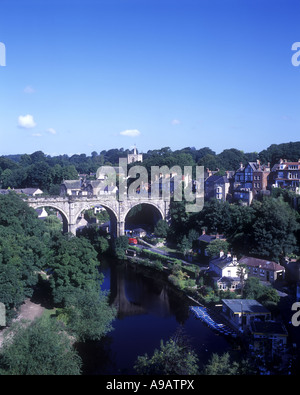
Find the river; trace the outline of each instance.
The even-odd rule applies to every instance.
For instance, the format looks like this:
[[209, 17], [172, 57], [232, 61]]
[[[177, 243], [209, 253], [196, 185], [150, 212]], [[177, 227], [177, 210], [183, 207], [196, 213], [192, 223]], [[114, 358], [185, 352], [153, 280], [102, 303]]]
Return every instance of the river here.
[[135, 374], [133, 367], [137, 357], [146, 353], [151, 356], [155, 348], [159, 348], [161, 339], [165, 341], [177, 331], [182, 330], [189, 340], [192, 347], [198, 355], [200, 362], [200, 368], [207, 362], [212, 353], [221, 353], [231, 350], [231, 345], [222, 335], [218, 335], [190, 313], [188, 300], [177, 292], [167, 283], [162, 274], [147, 270], [139, 271], [128, 264], [121, 265], [113, 260], [101, 260], [101, 271], [104, 275], [104, 281], [101, 288], [110, 291], [110, 303], [118, 307], [118, 317], [113, 323], [114, 330], [100, 341], [90, 341], [79, 345], [78, 349], [83, 361], [83, 375], [104, 375]]

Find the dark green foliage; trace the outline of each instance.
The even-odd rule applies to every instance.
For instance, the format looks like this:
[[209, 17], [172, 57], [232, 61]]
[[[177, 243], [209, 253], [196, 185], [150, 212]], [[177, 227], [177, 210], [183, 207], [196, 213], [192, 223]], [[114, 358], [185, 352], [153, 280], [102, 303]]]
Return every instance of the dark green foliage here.
[[19, 322], [11, 327], [12, 336], [8, 336], [1, 350], [0, 357], [0, 374], [13, 375], [79, 375], [81, 372], [81, 359], [72, 347], [70, 336], [63, 332], [61, 325], [55, 320], [41, 318], [36, 320], [28, 326], [24, 322]]
[[300, 141], [296, 142], [292, 142], [280, 144], [273, 144], [266, 149], [259, 153], [259, 159], [263, 162], [261, 163], [266, 163], [270, 162], [271, 166], [272, 166], [276, 163], [281, 159], [285, 159], [297, 162], [300, 157]]
[[265, 305], [269, 303], [274, 303], [275, 305], [279, 302], [280, 298], [280, 297], [274, 288], [269, 287], [261, 284], [258, 278], [253, 277], [249, 277], [245, 282], [244, 291], [244, 297], [247, 299], [254, 299]]
[[67, 299], [74, 293], [81, 289], [94, 291], [98, 289], [97, 282], [100, 278], [97, 268], [99, 264], [97, 258], [97, 253], [88, 240], [83, 238], [77, 238], [71, 235], [56, 235], [53, 242], [51, 250], [52, 252], [52, 258], [49, 263], [52, 273], [50, 279], [50, 283], [55, 303], [61, 303], [64, 305]]
[[207, 234], [224, 234], [235, 253], [248, 254], [267, 259], [274, 259], [278, 261], [280, 257], [292, 253], [298, 253], [298, 244], [300, 224], [300, 218], [298, 212], [294, 209], [289, 199], [288, 195], [276, 197], [265, 197], [260, 201], [254, 200], [251, 206], [241, 206], [237, 204], [231, 204], [213, 199], [206, 202], [202, 211], [184, 218], [183, 208], [180, 212], [175, 210], [175, 225], [171, 225], [171, 229], [177, 229], [180, 234], [179, 242], [183, 239], [184, 235], [188, 236], [189, 229], [200, 230], [205, 226]]
[[168, 239], [175, 243], [179, 243], [184, 235], [188, 233], [189, 229], [189, 215], [186, 211], [185, 205], [185, 201], [177, 201], [171, 200], [170, 205], [170, 210], [171, 222], [169, 231], [168, 235]]
[[109, 306], [108, 301], [107, 294], [103, 292], [88, 290], [84, 290], [78, 289], [77, 291], [69, 295], [66, 300], [65, 307], [59, 311], [58, 317], [62, 317], [63, 321], [66, 323], [66, 327], [69, 333], [76, 338], [77, 341], [96, 340], [100, 339], [113, 329], [111, 324], [116, 315], [115, 309]]
[[125, 259], [126, 257], [126, 251], [129, 245], [128, 242], [128, 237], [126, 236], [122, 236], [115, 238], [113, 241], [113, 248], [115, 256], [119, 259]]
[[294, 251], [297, 244], [295, 233], [299, 228], [299, 217], [295, 210], [291, 209], [288, 203], [284, 202], [282, 198], [275, 199], [273, 198], [267, 198], [262, 202], [258, 202], [254, 201], [252, 206], [255, 214], [255, 218], [253, 222], [252, 233], [253, 240], [250, 251], [253, 255], [258, 255], [258, 254], [267, 258], [278, 258]]
[[12, 318], [17, 307], [21, 305], [26, 298], [31, 296], [33, 292], [33, 288], [36, 284], [38, 280], [38, 272], [45, 264], [49, 256], [49, 250], [47, 244], [47, 239], [44, 235], [46, 229], [33, 210], [15, 194], [11, 193], [10, 195], [0, 195], [0, 299], [5, 305], [8, 319]]
[[161, 341], [160, 348], [155, 350], [151, 358], [146, 354], [143, 356], [139, 356], [134, 366], [137, 374], [144, 375], [193, 375], [198, 374], [198, 359], [196, 353], [191, 348], [184, 337], [175, 335], [169, 340], [165, 342]]
[[169, 227], [168, 223], [164, 220], [159, 220], [156, 225], [154, 229], [154, 234], [158, 237], [166, 238], [168, 234], [169, 228]]
[[19, 197], [14, 193], [7, 195], [0, 195], [0, 301], [5, 304], [7, 323], [10, 324], [20, 305], [28, 298], [32, 296], [41, 271], [48, 269], [50, 286], [54, 303], [64, 308], [64, 312], [67, 316], [66, 326], [59, 326], [55, 320], [38, 320], [26, 328], [22, 326], [12, 327], [14, 335], [6, 344], [1, 351], [0, 358], [0, 374], [53, 374], [67, 375], [80, 373], [80, 360], [70, 344], [70, 337], [65, 335], [65, 331], [69, 331], [74, 336], [73, 340], [99, 339], [112, 329], [111, 324], [115, 316], [115, 312], [108, 304], [107, 296], [100, 288], [103, 276], [99, 274], [97, 252], [88, 240], [82, 237], [77, 238], [70, 234], [62, 235], [59, 231], [56, 219], [48, 217], [48, 223], [37, 218], [37, 214]]
[[206, 365], [201, 374], [208, 375], [247, 375], [256, 374], [256, 369], [254, 365], [248, 360], [236, 361], [232, 361], [228, 352], [220, 355], [213, 353], [209, 361]]
[[229, 245], [227, 241], [220, 239], [215, 239], [210, 243], [206, 249], [206, 250], [208, 254], [211, 258], [218, 256], [220, 253], [220, 251], [223, 251], [225, 255], [226, 253], [227, 255]]
[[77, 230], [77, 236], [87, 238], [91, 243], [99, 255], [100, 254], [104, 254], [109, 252], [110, 250], [110, 239], [109, 241], [106, 233], [105, 233], [100, 229], [99, 229], [97, 225], [91, 225], [89, 226], [84, 228], [80, 230]]

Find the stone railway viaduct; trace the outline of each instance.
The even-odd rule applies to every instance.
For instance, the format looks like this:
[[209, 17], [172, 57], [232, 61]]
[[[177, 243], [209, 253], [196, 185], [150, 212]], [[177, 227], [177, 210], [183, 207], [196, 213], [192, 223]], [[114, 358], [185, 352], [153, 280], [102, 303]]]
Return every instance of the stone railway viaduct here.
[[114, 236], [121, 236], [125, 234], [125, 223], [126, 217], [130, 210], [134, 207], [141, 204], [146, 204], [154, 207], [159, 215], [159, 218], [169, 221], [170, 201], [162, 198], [158, 199], [130, 197], [122, 201], [119, 200], [115, 197], [98, 195], [96, 196], [75, 196], [35, 197], [31, 197], [25, 200], [29, 206], [35, 209], [43, 207], [50, 207], [56, 209], [61, 213], [63, 220], [63, 231], [76, 235], [77, 223], [78, 218], [84, 210], [87, 210], [97, 205], [100, 205], [106, 209], [110, 216], [111, 230], [111, 234]]

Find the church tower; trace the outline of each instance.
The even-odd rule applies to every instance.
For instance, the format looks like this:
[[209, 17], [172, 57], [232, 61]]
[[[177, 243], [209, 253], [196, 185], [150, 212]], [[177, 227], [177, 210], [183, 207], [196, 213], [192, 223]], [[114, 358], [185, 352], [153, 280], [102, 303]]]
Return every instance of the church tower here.
[[128, 154], [127, 156], [127, 160], [128, 164], [136, 162], [143, 162], [143, 154], [140, 154], [137, 152], [136, 145], [134, 145], [133, 153]]

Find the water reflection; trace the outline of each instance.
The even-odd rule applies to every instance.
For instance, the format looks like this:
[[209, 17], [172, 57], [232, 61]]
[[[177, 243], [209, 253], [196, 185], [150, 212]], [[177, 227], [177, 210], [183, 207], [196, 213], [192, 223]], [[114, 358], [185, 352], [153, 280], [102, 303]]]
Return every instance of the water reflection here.
[[202, 363], [207, 361], [212, 352], [222, 353], [228, 349], [229, 345], [225, 338], [217, 335], [204, 325], [201, 321], [197, 320], [190, 314], [188, 301], [173, 290], [160, 273], [148, 272], [144, 270], [140, 272], [135, 268], [129, 266], [101, 260], [101, 270], [105, 277], [102, 289], [110, 290], [110, 303], [118, 308], [118, 315], [113, 324], [114, 330], [99, 342], [89, 342], [79, 345], [79, 351], [84, 361], [84, 374], [135, 374], [133, 367], [138, 355], [147, 353], [151, 356], [155, 348], [159, 348], [161, 338], [166, 341], [181, 327], [190, 340]]

